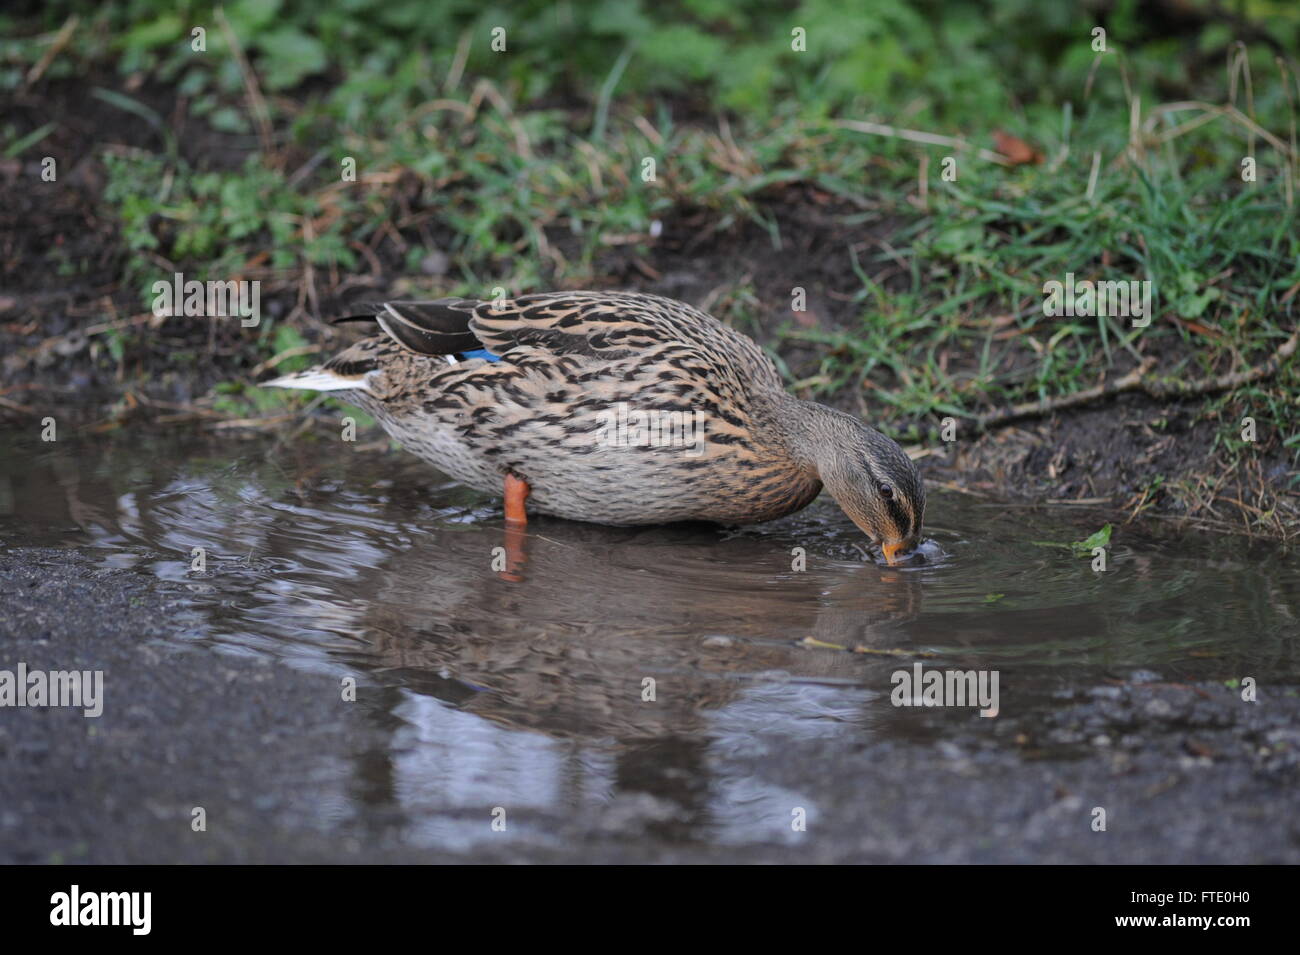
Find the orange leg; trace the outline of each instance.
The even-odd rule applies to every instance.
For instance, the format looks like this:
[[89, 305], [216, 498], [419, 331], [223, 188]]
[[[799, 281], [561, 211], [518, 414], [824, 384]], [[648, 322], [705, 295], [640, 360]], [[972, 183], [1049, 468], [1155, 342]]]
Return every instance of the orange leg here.
[[505, 477], [505, 520], [508, 525], [525, 525], [527, 521], [525, 503], [530, 491], [528, 483], [512, 474], [507, 473]]

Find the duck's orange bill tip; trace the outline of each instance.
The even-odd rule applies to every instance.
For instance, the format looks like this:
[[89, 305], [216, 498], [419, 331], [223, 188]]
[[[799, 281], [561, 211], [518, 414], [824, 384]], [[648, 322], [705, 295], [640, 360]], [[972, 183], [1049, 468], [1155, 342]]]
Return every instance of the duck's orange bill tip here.
[[882, 544], [881, 549], [887, 561], [892, 566], [900, 562], [895, 558], [902, 549], [902, 543], [898, 544]]

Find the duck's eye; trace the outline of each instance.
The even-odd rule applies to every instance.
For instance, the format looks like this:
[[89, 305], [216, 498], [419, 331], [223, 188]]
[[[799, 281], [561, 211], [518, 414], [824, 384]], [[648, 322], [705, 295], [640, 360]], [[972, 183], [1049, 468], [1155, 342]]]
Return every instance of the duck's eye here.
[[878, 488], [879, 492], [883, 498], [888, 499], [893, 498], [893, 488], [889, 484], [881, 483]]

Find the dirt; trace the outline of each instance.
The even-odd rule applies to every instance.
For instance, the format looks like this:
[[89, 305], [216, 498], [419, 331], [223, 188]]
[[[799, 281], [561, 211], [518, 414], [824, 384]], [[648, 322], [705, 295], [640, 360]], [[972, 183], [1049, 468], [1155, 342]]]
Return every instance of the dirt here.
[[1064, 502], [1089, 501], [1114, 507], [1120, 520], [1127, 521], [1139, 515], [1181, 519], [1212, 529], [1290, 540], [1300, 528], [1300, 503], [1290, 485], [1292, 471], [1281, 449], [1247, 456], [1234, 465], [1219, 445], [1217, 416], [1198, 406], [1155, 402], [1144, 397], [1125, 396], [1092, 407], [1008, 426], [976, 437], [971, 443], [953, 442], [951, 453], [928, 458], [924, 468], [932, 477], [993, 496], [1031, 501]]

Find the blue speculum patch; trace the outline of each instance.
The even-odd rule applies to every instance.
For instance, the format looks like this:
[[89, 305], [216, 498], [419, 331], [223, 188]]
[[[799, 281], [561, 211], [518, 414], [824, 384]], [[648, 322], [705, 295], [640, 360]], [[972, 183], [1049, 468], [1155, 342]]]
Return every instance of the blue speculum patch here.
[[496, 355], [485, 349], [462, 352], [459, 357], [463, 360], [468, 360], [476, 358], [480, 358], [485, 359], [491, 362], [496, 362], [501, 360], [500, 356]]

